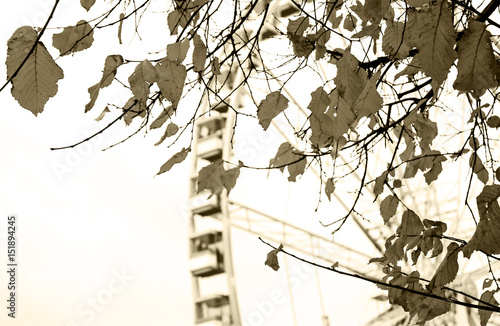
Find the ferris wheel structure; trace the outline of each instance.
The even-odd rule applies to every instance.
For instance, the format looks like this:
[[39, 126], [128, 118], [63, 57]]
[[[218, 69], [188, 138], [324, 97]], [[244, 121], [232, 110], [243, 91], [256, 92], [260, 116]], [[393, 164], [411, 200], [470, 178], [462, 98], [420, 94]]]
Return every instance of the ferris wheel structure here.
[[[378, 211], [362, 214], [353, 214], [349, 217], [370, 248], [354, 248], [332, 237], [323, 235], [267, 213], [253, 206], [232, 198], [225, 189], [220, 195], [213, 195], [204, 191], [198, 193], [197, 186], [198, 170], [216, 160], [231, 161], [233, 154], [234, 128], [237, 117], [233, 108], [238, 108], [250, 97], [256, 97], [256, 93], [266, 94], [264, 90], [255, 89], [255, 93], [250, 94], [242, 88], [234, 91], [227, 102], [213, 101], [212, 107], [207, 106], [195, 125], [191, 150], [191, 160], [189, 196], [189, 232], [190, 270], [194, 303], [195, 326], [242, 326], [243, 322], [236, 283], [236, 275], [234, 266], [232, 231], [238, 229], [257, 236], [274, 244], [281, 244], [287, 249], [302, 255], [306, 258], [323, 262], [328, 265], [339, 263], [341, 268], [358, 275], [380, 277], [381, 271], [377, 264], [368, 264], [369, 259], [384, 253], [384, 240], [396, 232], [390, 223], [384, 224]], [[464, 195], [456, 185], [456, 180], [465, 179], [462, 174], [466, 169], [460, 168], [455, 172], [447, 173], [443, 180], [429, 185], [412, 181], [404, 182], [399, 197], [422, 217], [446, 222], [453, 231], [466, 229], [465, 233], [455, 235], [465, 240], [471, 236], [474, 225], [469, 229], [464, 228], [464, 223], [469, 223], [471, 219], [465, 220]], [[370, 326], [387, 325], [405, 325], [409, 323], [408, 314], [401, 309], [386, 303], [380, 306], [380, 314], [370, 322]], [[454, 308], [452, 317], [437, 318], [429, 323], [437, 325], [479, 325], [477, 314], [469, 309]], [[487, 262], [482, 261], [458, 276], [455, 282], [474, 291], [484, 277], [484, 270]], [[332, 195], [332, 201], [341, 212], [349, 212], [353, 203], [352, 192], [335, 191]], [[376, 162], [372, 162], [365, 180], [374, 180], [387, 162], [387, 152], [381, 152]], [[284, 86], [283, 90], [297, 109], [297, 114], [307, 117], [307, 113], [300, 101], [294, 99], [294, 93]], [[276, 16], [288, 16], [296, 12], [275, 0], [272, 10]], [[353, 166], [352, 158], [341, 157], [347, 167], [353, 170], [352, 179], [360, 181], [364, 178]], [[293, 136], [282, 129], [280, 123], [273, 123], [273, 127], [287, 142], [294, 143]], [[309, 169], [318, 181], [325, 181], [321, 169], [310, 164]], [[240, 72], [225, 72], [234, 74], [232, 84], [238, 85], [244, 78]], [[364, 202], [373, 205], [373, 196], [361, 196], [360, 205]], [[329, 326], [328, 316], [323, 315], [323, 326]], [[442, 115], [438, 119], [450, 118]]]

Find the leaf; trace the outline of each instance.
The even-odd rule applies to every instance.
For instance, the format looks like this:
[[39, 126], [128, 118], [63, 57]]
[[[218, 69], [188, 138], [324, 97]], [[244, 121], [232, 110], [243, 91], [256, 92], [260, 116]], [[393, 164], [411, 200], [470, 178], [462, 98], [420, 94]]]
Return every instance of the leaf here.
[[381, 215], [384, 220], [384, 224], [387, 224], [391, 217], [395, 215], [399, 203], [399, 199], [394, 195], [390, 195], [383, 199], [380, 205], [380, 211]]
[[190, 152], [190, 148], [183, 148], [181, 151], [175, 154], [166, 162], [162, 165], [157, 175], [159, 175], [169, 171], [174, 165], [183, 162], [186, 158], [189, 152]]
[[333, 193], [335, 189], [335, 185], [333, 179], [334, 178], [328, 178], [325, 184], [325, 192], [330, 202], [331, 200], [331, 196]]
[[120, 13], [119, 19], [119, 24], [117, 34], [119, 44], [122, 44], [122, 28], [125, 17], [125, 15], [124, 13]]
[[95, 0], [80, 0], [81, 6], [88, 11], [89, 11], [91, 7], [95, 4]]
[[469, 258], [474, 251], [484, 251], [485, 253], [495, 255], [500, 253], [500, 207], [498, 203], [498, 199], [500, 196], [500, 185], [486, 185], [476, 200], [480, 218], [479, 222], [473, 235], [463, 249], [463, 253], [464, 257]]
[[337, 63], [337, 74], [333, 81], [337, 87], [337, 91], [339, 96], [346, 101], [348, 106], [350, 107], [354, 105], [363, 91], [367, 82], [367, 74], [365, 70], [359, 67], [359, 62], [351, 53], [349, 48], [347, 48], [342, 57]]
[[309, 19], [306, 15], [306, 17], [300, 17], [294, 20], [290, 19], [289, 20], [287, 28], [287, 34], [291, 35], [302, 36], [304, 35], [304, 33], [309, 26]]
[[174, 135], [178, 132], [179, 128], [175, 123], [169, 123], [167, 126], [163, 135], [161, 138], [155, 145], [156, 146], [160, 145], [165, 139]]
[[89, 103], [85, 107], [85, 113], [92, 109], [99, 94], [99, 90], [108, 86], [112, 83], [117, 72], [118, 67], [124, 63], [123, 57], [120, 55], [109, 55], [105, 60], [105, 66], [104, 64], [103, 74], [100, 81], [96, 84], [90, 87], [88, 90], [91, 99]]
[[373, 190], [375, 197], [377, 197], [383, 192], [383, 188], [386, 180], [387, 179], [388, 171], [384, 171], [380, 176], [375, 179], [375, 185]]
[[427, 286], [430, 291], [436, 288], [440, 288], [447, 284], [451, 283], [455, 279], [458, 272], [459, 267], [458, 262], [458, 253], [463, 249], [455, 242], [451, 242], [447, 248], [447, 252], [446, 256], [440, 264], [436, 271], [434, 275]]
[[150, 92], [150, 86], [158, 79], [158, 75], [154, 67], [148, 60], [144, 60], [136, 66], [135, 70], [132, 74], [128, 79], [131, 89], [132, 93], [134, 94], [135, 98], [141, 100], [146, 101]]
[[403, 37], [405, 29], [405, 25], [401, 22], [389, 21], [383, 35], [382, 40], [382, 48], [385, 53], [391, 57], [398, 59], [402, 59], [408, 57], [411, 47], [405, 42]]
[[454, 48], [456, 37], [454, 30], [452, 13], [447, 0], [440, 0], [430, 7], [430, 15], [425, 17], [431, 18], [425, 25], [421, 23], [419, 36], [416, 42], [416, 46], [419, 51], [417, 57], [422, 69], [426, 75], [431, 77], [439, 86], [446, 79], [450, 68], [455, 60], [456, 56]]
[[298, 57], [307, 57], [314, 51], [315, 47], [314, 42], [312, 41], [307, 37], [295, 35], [290, 35], [289, 33], [288, 37], [291, 42], [292, 42], [294, 54]]
[[[490, 290], [483, 293], [482, 294], [480, 298], [480, 301], [486, 302], [497, 307], [499, 304], [494, 297], [495, 291]], [[482, 309], [478, 309], [480, 318], [480, 326], [486, 326], [490, 318], [493, 311], [484, 310]], [[479, 301], [478, 305], [481, 306], [485, 306], [487, 305]]]
[[485, 184], [488, 182], [489, 178], [489, 174], [485, 167], [484, 166], [481, 159], [477, 153], [473, 152], [469, 160], [469, 166], [473, 169], [473, 173], [477, 174], [478, 179]]
[[168, 106], [165, 110], [164, 108], [163, 110], [157, 118], [151, 123], [150, 128], [151, 129], [155, 129], [159, 128], [171, 117], [174, 112], [174, 111], [172, 108], [172, 106]]
[[140, 101], [134, 97], [131, 97], [126, 103], [123, 107], [123, 109], [125, 113], [123, 117], [124, 123], [125, 121], [126, 126], [129, 126], [135, 118], [139, 117], [143, 117], [143, 119], [146, 115], [146, 107], [144, 103], [144, 101]]
[[218, 57], [214, 57], [214, 58], [211, 62], [211, 70], [212, 74], [217, 76], [222, 74], [220, 70], [219, 58]]
[[80, 20], [75, 26], [71, 26], [64, 28], [62, 32], [57, 34], [53, 34], [53, 46], [60, 51], [60, 55], [62, 56], [81, 51], [91, 47], [94, 40], [93, 37], [93, 30], [91, 26], [84, 20]]
[[444, 155], [440, 155], [434, 158], [432, 168], [424, 174], [425, 180], [428, 185], [430, 185], [433, 181], [437, 180], [439, 175], [442, 171], [443, 170], [442, 166], [442, 162], [446, 161], [446, 157]]
[[158, 73], [158, 79], [157, 83], [163, 96], [172, 103], [173, 108], [176, 109], [179, 102], [181, 98], [185, 80], [187, 75], [187, 72], [185, 67], [177, 62], [166, 59], [162, 59], [156, 66], [156, 69]]
[[380, 70], [372, 76], [366, 84], [359, 96], [354, 106], [353, 110], [358, 119], [362, 117], [366, 117], [376, 113], [382, 108], [383, 100], [377, 90], [377, 83], [381, 74]]
[[32, 27], [24, 26], [17, 29], [10, 38], [7, 43], [7, 57], [6, 62], [8, 79], [12, 78], [12, 86], [11, 93], [21, 106], [36, 115], [42, 112], [46, 103], [49, 99], [57, 94], [58, 88], [57, 81], [63, 78], [63, 72], [53, 59], [42, 42], [38, 42], [35, 47], [33, 52], [26, 61], [15, 77], [12, 77], [18, 68], [19, 68], [36, 41], [38, 36], [37, 32]]
[[274, 249], [269, 252], [268, 252], [265, 264], [266, 265], [270, 267], [275, 271], [276, 271], [280, 268], [278, 259], [277, 254], [283, 249], [283, 245], [281, 243], [277, 249]]
[[489, 117], [486, 122], [487, 122], [487, 125], [492, 128], [499, 128], [500, 126], [500, 117], [494, 115], [490, 117]]
[[109, 108], [108, 107], [107, 105], [105, 108], [98, 117], [95, 118], [95, 121], [101, 121], [104, 117], [106, 113], [110, 112]]
[[351, 127], [355, 121], [355, 117], [354, 113], [351, 108], [344, 99], [339, 96], [337, 90], [334, 90], [330, 95], [330, 107], [327, 113], [331, 118], [332, 122], [333, 135], [335, 139], [340, 139]]
[[411, 210], [406, 210], [403, 214], [400, 226], [398, 227], [396, 232], [401, 236], [411, 236], [411, 237], [420, 235], [420, 233], [425, 229], [418, 215]]
[[296, 177], [304, 172], [306, 165], [306, 160], [304, 156], [294, 153], [294, 148], [289, 142], [283, 142], [280, 146], [276, 155], [273, 159], [270, 160], [270, 167], [278, 167], [282, 173], [286, 167], [289, 173], [288, 181], [296, 182]]
[[239, 177], [240, 173], [240, 169], [243, 165], [241, 161], [240, 160], [239, 165], [239, 166], [225, 171], [221, 176], [222, 182], [227, 191], [228, 195], [229, 194], [236, 184], [237, 178]]
[[184, 12], [178, 9], [175, 9], [169, 13], [167, 17], [167, 21], [171, 36], [172, 35], [176, 35], [179, 27], [184, 29], [187, 25], [189, 19], [188, 15], [188, 11]]
[[343, 28], [351, 32], [356, 28], [357, 19], [354, 15], [350, 14], [344, 18], [344, 21]]
[[201, 38], [198, 34], [195, 34], [193, 38], [194, 49], [193, 54], [193, 67], [195, 72], [203, 72], [205, 68], [205, 64], [207, 57], [207, 48], [205, 44]]
[[458, 72], [458, 76], [452, 87], [458, 90], [465, 92], [473, 92], [474, 96], [479, 96], [483, 94], [487, 88], [493, 87], [497, 85], [495, 78], [495, 70], [496, 64], [490, 39], [492, 34], [486, 29], [486, 24], [475, 20], [469, 20], [469, 25], [461, 39], [457, 42], [458, 52], [458, 62], [457, 66]]
[[337, 260], [335, 263], [330, 266], [332, 267], [330, 268], [335, 269], [339, 267], [339, 263]]
[[482, 287], [482, 289], [488, 288], [492, 285], [493, 279], [487, 278], [485, 279], [484, 279]]
[[167, 45], [167, 59], [170, 60], [175, 61], [178, 63], [182, 63], [186, 57], [190, 46], [189, 39], [186, 38], [182, 40], [182, 41]]
[[219, 159], [204, 167], [199, 171], [197, 182], [198, 188], [198, 193], [206, 189], [211, 191], [212, 195], [217, 195], [221, 194], [224, 188], [227, 190], [228, 194], [236, 184], [236, 181], [239, 176], [242, 164], [241, 161], [238, 167], [227, 170], [224, 169], [223, 162], [221, 159]]
[[310, 138], [311, 143], [317, 148], [327, 147], [332, 144], [334, 132], [334, 126], [330, 115], [326, 114], [325, 112], [330, 103], [330, 99], [328, 95], [321, 86], [311, 93], [311, 101], [307, 107], [312, 113], [309, 118], [312, 134]]
[[266, 98], [260, 102], [258, 106], [257, 115], [260, 123], [264, 130], [267, 130], [272, 121], [276, 116], [287, 108], [289, 100], [282, 94], [278, 91], [274, 91], [266, 96]]

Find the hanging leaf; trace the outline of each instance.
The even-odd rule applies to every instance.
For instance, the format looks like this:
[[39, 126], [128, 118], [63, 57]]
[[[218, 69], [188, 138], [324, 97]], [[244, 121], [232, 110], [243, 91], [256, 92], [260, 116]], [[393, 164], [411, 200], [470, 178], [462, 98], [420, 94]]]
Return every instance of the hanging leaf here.
[[446, 79], [450, 68], [455, 60], [456, 56], [454, 49], [456, 37], [454, 30], [452, 13], [447, 0], [439, 0], [430, 7], [430, 15], [423, 16], [431, 21], [420, 24], [420, 31], [418, 39], [415, 40], [418, 51], [417, 57], [422, 69], [426, 75], [431, 77], [439, 86]]
[[311, 143], [317, 148], [327, 147], [331, 145], [334, 138], [334, 125], [331, 116], [325, 113], [330, 103], [330, 98], [323, 88], [319, 86], [315, 91], [311, 93], [311, 101], [307, 107], [312, 113], [309, 118], [312, 134], [310, 138]]
[[276, 116], [287, 108], [289, 100], [282, 94], [278, 91], [274, 91], [266, 96], [265, 100], [262, 100], [258, 107], [257, 114], [260, 123], [264, 130], [267, 130], [271, 123], [271, 122]]
[[486, 28], [486, 24], [475, 20], [469, 20], [469, 25], [464, 34], [457, 44], [458, 50], [458, 76], [452, 87], [458, 90], [465, 92], [473, 92], [474, 96], [479, 96], [483, 94], [487, 88], [495, 87], [497, 83], [495, 79], [495, 72], [496, 64], [490, 38], [491, 34]]
[[144, 60], [136, 66], [135, 70], [130, 76], [128, 80], [131, 88], [132, 93], [134, 94], [135, 98], [139, 100], [146, 101], [149, 95], [150, 91], [150, 87], [154, 82], [158, 80], [158, 75], [154, 67], [148, 60]]
[[62, 32], [58, 34], [53, 34], [53, 46], [60, 51], [60, 55], [63, 56], [90, 48], [94, 40], [93, 37], [93, 30], [91, 26], [84, 20], [80, 20], [75, 26], [71, 26], [64, 28]]
[[224, 169], [223, 162], [221, 159], [219, 159], [204, 167], [199, 171], [197, 182], [198, 188], [198, 193], [199, 193], [206, 189], [211, 191], [212, 195], [218, 195], [222, 193], [223, 189], [227, 189], [229, 195], [229, 193], [235, 185], [236, 181], [239, 176], [242, 164], [241, 161], [238, 167], [227, 170]]
[[182, 41], [167, 45], [167, 58], [170, 60], [175, 61], [178, 63], [182, 63], [186, 57], [188, 52], [190, 43], [189, 44], [189, 39], [186, 38], [182, 40]]
[[205, 68], [205, 64], [207, 57], [207, 48], [205, 44], [201, 38], [198, 34], [195, 34], [193, 38], [194, 49], [193, 54], [193, 67], [195, 72], [203, 72]]
[[492, 285], [493, 279], [487, 278], [485, 279], [484, 279], [482, 287], [482, 289], [488, 288]]
[[375, 179], [375, 183], [373, 191], [376, 198], [377, 197], [383, 192], [384, 185], [387, 178], [388, 172], [389, 171], [384, 171], [380, 176]]
[[95, 4], [95, 0], [80, 0], [81, 6], [88, 11], [89, 11], [91, 7]]
[[118, 67], [124, 63], [123, 57], [120, 55], [110, 55], [106, 58], [104, 67], [103, 74], [100, 81], [96, 84], [92, 86], [88, 89], [90, 96], [90, 101], [85, 107], [85, 113], [92, 109], [99, 94], [99, 90], [108, 86], [112, 83], [117, 72]]
[[155, 129], [159, 128], [171, 117], [174, 112], [174, 111], [172, 108], [172, 106], [168, 106], [165, 110], [164, 108], [163, 110], [159, 116], [151, 123], [150, 128], [151, 129]]
[[473, 173], [475, 173], [479, 180], [485, 184], [487, 184], [487, 183], [489, 179], [489, 174], [482, 162], [481, 158], [477, 154], [476, 152], [473, 152], [469, 160], [469, 166], [473, 169]]
[[391, 217], [395, 215], [399, 203], [399, 199], [395, 196], [394, 195], [390, 195], [383, 199], [380, 205], [380, 211], [381, 215], [384, 220], [384, 224], [387, 224]]
[[333, 193], [335, 189], [335, 185], [333, 179], [334, 178], [328, 178], [325, 184], [325, 192], [330, 202], [331, 200], [331, 196]]
[[95, 118], [95, 121], [101, 121], [104, 117], [106, 113], [110, 112], [109, 108], [108, 107], [107, 105], [105, 108], [98, 117]]
[[189, 19], [189, 13], [186, 9], [186, 11], [182, 11], [178, 9], [175, 9], [169, 13], [167, 17], [167, 21], [171, 36], [172, 35], [177, 35], [179, 27], [183, 29], [187, 26]]
[[480, 218], [479, 222], [473, 235], [463, 249], [463, 253], [464, 257], [469, 258], [474, 251], [484, 251], [485, 253], [495, 255], [500, 253], [500, 207], [498, 203], [498, 199], [500, 196], [500, 185], [487, 185], [479, 195], [476, 200]]
[[63, 72], [53, 59], [42, 42], [38, 42], [35, 47], [33, 52], [26, 61], [15, 77], [13, 76], [35, 44], [38, 34], [32, 27], [24, 26], [15, 31], [7, 43], [7, 57], [6, 62], [8, 79], [12, 78], [12, 87], [11, 92], [13, 96], [19, 103], [24, 108], [32, 112], [35, 116], [43, 111], [45, 105], [49, 98], [55, 96], [58, 90], [57, 80], [64, 78]]
[[288, 181], [295, 182], [297, 176], [302, 174], [304, 172], [306, 165], [306, 161], [305, 157], [294, 152], [294, 148], [289, 142], [285, 142], [280, 145], [277, 153], [274, 158], [270, 160], [270, 167], [278, 167], [282, 173], [286, 167], [289, 173]]
[[190, 152], [190, 148], [183, 148], [182, 150], [171, 157], [167, 162], [162, 165], [157, 175], [159, 175], [169, 171], [174, 165], [183, 162], [186, 158], [189, 152]]
[[355, 117], [354, 113], [351, 108], [345, 100], [339, 96], [337, 90], [334, 90], [330, 95], [330, 107], [327, 113], [331, 118], [332, 122], [333, 135], [335, 139], [340, 139], [351, 127], [355, 121]]
[[119, 20], [120, 18], [119, 22], [117, 34], [119, 44], [122, 44], [122, 30], [123, 22], [125, 18], [125, 14], [124, 13], [120, 13]]
[[278, 259], [277, 254], [283, 249], [283, 245], [281, 243], [277, 249], [274, 249], [269, 252], [268, 252], [265, 264], [266, 265], [270, 267], [275, 271], [276, 271], [280, 268]]
[[182, 65], [176, 62], [167, 59], [163, 59], [156, 65], [156, 69], [158, 73], [158, 79], [157, 83], [163, 96], [172, 103], [172, 106], [175, 110], [181, 98], [185, 81], [187, 74], [186, 68]]
[[377, 90], [377, 83], [380, 77], [381, 72], [379, 71], [372, 76], [366, 84], [359, 96], [354, 106], [353, 110], [358, 119], [363, 117], [367, 117], [377, 112], [381, 109], [383, 104], [383, 100]]
[[309, 19], [306, 15], [306, 17], [298, 17], [298, 18], [294, 20], [290, 19], [289, 20], [287, 28], [287, 34], [290, 35], [303, 36], [306, 30], [309, 26]]
[[351, 53], [349, 48], [347, 48], [342, 57], [337, 63], [337, 74], [334, 80], [334, 82], [337, 88], [338, 95], [351, 107], [354, 105], [363, 91], [367, 82], [367, 72], [363, 69], [359, 67], [359, 62]]
[[155, 146], [157, 146], [163, 143], [163, 142], [166, 138], [174, 136], [177, 132], [178, 132], [179, 128], [175, 123], [169, 123], [166, 128], [164, 133], [161, 138], [156, 144], [155, 142]]
[[463, 249], [457, 243], [453, 242], [448, 245], [447, 250], [446, 256], [440, 264], [436, 271], [434, 275], [427, 286], [427, 288], [431, 291], [436, 288], [440, 288], [447, 284], [451, 283], [455, 279], [458, 272], [459, 267], [458, 262], [458, 253]]
[[223, 172], [221, 177], [222, 181], [222, 182], [227, 191], [228, 195], [229, 194], [236, 184], [237, 178], [238, 178], [240, 174], [240, 170], [243, 165], [241, 161], [240, 161], [238, 167], [232, 168]]
[[411, 48], [404, 40], [403, 36], [406, 29], [405, 24], [401, 22], [389, 21], [383, 35], [382, 40], [382, 48], [385, 53], [391, 57], [398, 59], [402, 59], [408, 57]]
[[[482, 294], [480, 298], [480, 301], [486, 302], [497, 307], [499, 304], [494, 297], [495, 291], [490, 290], [483, 293]], [[480, 326], [485, 326], [487, 325], [493, 311], [484, 310], [482, 309], [478, 309], [480, 318]], [[478, 306], [486, 306], [486, 304], [481, 302], [479, 302]]]

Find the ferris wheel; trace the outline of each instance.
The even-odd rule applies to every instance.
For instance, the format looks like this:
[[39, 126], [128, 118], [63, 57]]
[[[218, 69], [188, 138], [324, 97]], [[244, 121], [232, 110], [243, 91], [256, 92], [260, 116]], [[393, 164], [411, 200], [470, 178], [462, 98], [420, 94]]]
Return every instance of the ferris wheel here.
[[[236, 283], [237, 276], [234, 268], [232, 231], [236, 228], [255, 235], [275, 244], [282, 244], [285, 248], [329, 265], [340, 263], [340, 267], [356, 274], [375, 277], [382, 275], [377, 264], [367, 265], [369, 259], [383, 253], [385, 239], [395, 233], [395, 228], [390, 223], [384, 224], [377, 210], [360, 215], [353, 214], [351, 224], [356, 226], [366, 245], [372, 247], [362, 249], [343, 244], [341, 233], [335, 239], [328, 237], [267, 213], [251, 204], [235, 200], [224, 191], [219, 196], [204, 192], [198, 193], [196, 182], [197, 172], [204, 166], [217, 160], [231, 161], [233, 153], [234, 129], [237, 114], [231, 108], [242, 106], [245, 98], [258, 97], [258, 88], [251, 94], [239, 89], [231, 95], [229, 103], [217, 102], [206, 110], [195, 126], [191, 150], [192, 154], [190, 181], [190, 238], [190, 269], [194, 301], [195, 321], [196, 326], [239, 326], [243, 324]], [[467, 167], [459, 167], [457, 171], [441, 178], [438, 184], [403, 183], [399, 197], [420, 215], [446, 222], [450, 228], [465, 230], [462, 234], [453, 233], [464, 240], [470, 238], [474, 225], [468, 230], [463, 226], [472, 219], [465, 219], [464, 194], [459, 192], [463, 187], [456, 187], [456, 179], [466, 180]], [[432, 325], [479, 325], [477, 310], [453, 308], [451, 313], [428, 322]], [[487, 262], [479, 261], [458, 276], [453, 283], [472, 291], [478, 288], [488, 270]], [[369, 325], [409, 325], [408, 314], [401, 309], [381, 303], [379, 315], [371, 321]], [[339, 212], [351, 210], [352, 192], [334, 192], [332, 201]], [[367, 174], [367, 180], [374, 180], [386, 166], [385, 152], [379, 152], [377, 161], [369, 164], [374, 167]], [[295, 105], [297, 115], [308, 116], [301, 102], [294, 99], [293, 90], [282, 89]], [[275, 17], [295, 14], [287, 6], [281, 6], [276, 0]], [[294, 138], [276, 122], [272, 124], [279, 135], [292, 144]], [[310, 172], [318, 182], [323, 176], [320, 170], [311, 165]], [[239, 84], [243, 77], [237, 72], [225, 72], [232, 73], [233, 84]], [[361, 199], [360, 203], [373, 204], [373, 197]], [[351, 179], [361, 181], [363, 176], [354, 172]], [[326, 313], [322, 318], [323, 326], [330, 325]], [[348, 157], [343, 159], [346, 167], [354, 162]], [[438, 119], [447, 119], [451, 117], [441, 115]], [[490, 322], [495, 323], [494, 317]]]

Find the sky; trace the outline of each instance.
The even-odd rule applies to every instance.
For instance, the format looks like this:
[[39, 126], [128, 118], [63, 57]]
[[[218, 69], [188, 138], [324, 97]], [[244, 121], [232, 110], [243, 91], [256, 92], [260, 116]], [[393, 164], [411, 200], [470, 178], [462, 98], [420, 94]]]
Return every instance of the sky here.
[[[17, 302], [16, 319], [8, 318], [5, 309], [0, 315], [0, 325], [74, 326], [135, 325], [193, 325], [193, 300], [189, 273], [187, 203], [189, 172], [189, 162], [174, 167], [169, 173], [154, 177], [162, 164], [183, 146], [154, 146], [162, 131], [140, 133], [121, 144], [106, 151], [101, 151], [125, 138], [134, 130], [120, 122], [85, 144], [69, 150], [50, 151], [50, 148], [74, 144], [103, 128], [114, 117], [108, 116], [100, 122], [94, 121], [107, 103], [127, 100], [127, 95], [113, 89], [105, 89], [93, 110], [85, 115], [84, 106], [88, 99], [87, 88], [99, 80], [105, 55], [127, 49], [129, 58], [142, 58], [146, 47], [128, 47], [138, 39], [124, 26], [124, 45], [117, 44], [116, 29], [99, 30], [92, 49], [56, 60], [66, 73], [59, 85], [58, 95], [48, 101], [44, 112], [37, 117], [22, 107], [10, 96], [10, 85], [0, 95], [0, 264], [7, 268], [7, 217], [16, 216]], [[289, 258], [281, 261], [284, 267], [277, 273], [262, 264], [270, 248], [261, 243], [255, 235], [233, 229], [233, 255], [242, 319], [246, 326], [267, 325], [305, 325], [321, 325], [321, 305], [329, 317], [332, 325], [359, 325], [375, 313], [376, 307], [365, 299], [379, 293], [373, 285], [317, 270]], [[289, 185], [281, 175], [246, 172], [241, 177], [246, 186], [234, 189], [235, 198], [250, 206], [329, 236], [329, 231], [319, 227], [319, 221], [329, 217], [328, 213], [314, 214], [317, 190], [304, 193], [312, 179], [305, 178], [296, 185]], [[0, 19], [0, 62], [5, 62], [7, 40], [18, 27], [24, 25], [42, 26], [52, 6], [52, 1], [25, 0], [5, 4]], [[244, 139], [235, 149], [252, 163], [266, 162], [283, 140], [277, 133], [266, 133], [249, 128], [240, 136]], [[97, 16], [103, 6], [100, 0], [88, 15], [77, 1], [63, 0], [50, 27], [67, 26], [78, 20]], [[141, 26], [143, 41], [161, 50], [167, 37], [146, 19]], [[8, 273], [0, 273], [0, 298], [7, 298]], [[47, 36], [42, 39], [54, 57], [58, 55]], [[1, 64], [0, 75], [5, 77], [5, 67]], [[157, 7], [156, 16], [166, 15]]]

